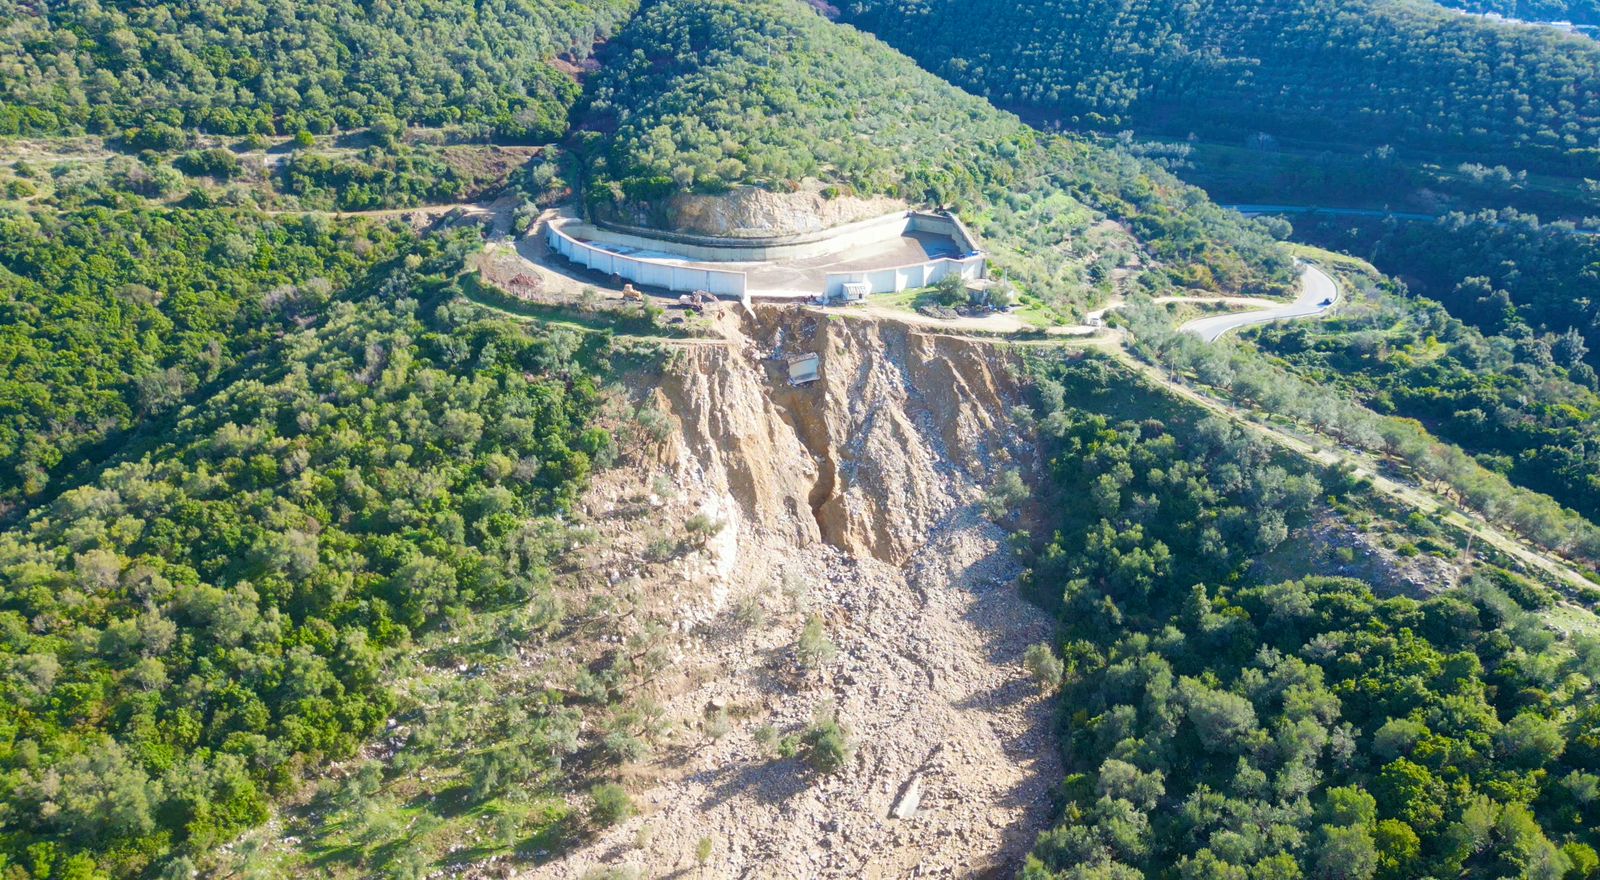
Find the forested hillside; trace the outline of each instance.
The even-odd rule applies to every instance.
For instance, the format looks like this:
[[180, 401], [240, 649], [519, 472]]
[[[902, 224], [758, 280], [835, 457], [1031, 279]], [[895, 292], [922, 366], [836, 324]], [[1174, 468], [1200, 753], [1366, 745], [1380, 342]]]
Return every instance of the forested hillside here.
[[[1057, 828], [1041, 836], [1024, 875], [1030, 878], [1228, 878], [1591, 877], [1600, 866], [1593, 829], [1600, 758], [1596, 740], [1595, 641], [1591, 635], [1562, 638], [1546, 626], [1551, 593], [1491, 567], [1461, 590], [1427, 599], [1377, 597], [1366, 582], [1323, 577], [1264, 584], [1240, 577], [1252, 560], [1283, 545], [1289, 531], [1318, 515], [1321, 495], [1349, 514], [1363, 491], [1336, 472], [1315, 473], [1282, 461], [1237, 431], [1140, 400], [1144, 392], [1113, 368], [1092, 361], [1050, 370], [1042, 382], [1049, 470], [1040, 490], [1057, 532], [1044, 546], [1028, 583], [1037, 597], [1061, 611], [1060, 665], [1034, 664], [1062, 684], [1067, 805]], [[1424, 540], [1432, 552], [1455, 555], [1440, 533]]]
[[[172, 855], [197, 857], [266, 816], [269, 794], [290, 789], [320, 761], [349, 754], [386, 719], [394, 704], [380, 670], [389, 654], [439, 619], [530, 600], [546, 587], [545, 519], [563, 511], [611, 440], [589, 426], [596, 390], [575, 341], [501, 322], [485, 322], [447, 286], [475, 235], [405, 240], [403, 260], [303, 315], [306, 326], [264, 346], [203, 404], [185, 410], [144, 451], [132, 446], [107, 469], [0, 534], [0, 817], [0, 862], [33, 877], [136, 876]], [[68, 363], [106, 358], [99, 339], [63, 334], [55, 349]], [[322, 268], [309, 249], [300, 272]]]
[[[1375, 277], [1328, 322], [1211, 346], [1175, 327], [1199, 293], [1286, 294], [1298, 277], [1283, 223], [1227, 212], [1154, 161], [1184, 159], [1183, 145], [1037, 131], [994, 103], [1087, 127], [1448, 151], [1501, 153], [1566, 174], [1600, 176], [1600, 50], [1551, 34], [1479, 23], [1416, 0], [979, 0], [855, 0], [841, 12], [927, 64], [801, 0], [0, 0], [0, 173], [0, 878], [10, 880], [311, 876], [420, 878], [539, 871], [594, 878], [766, 870], [782, 857], [838, 877], [839, 792], [871, 792], [865, 816], [897, 835], [936, 813], [963, 772], [1032, 824], [1007, 829], [1004, 854], [1032, 880], [1390, 880], [1461, 877], [1600, 880], [1600, 633], [1580, 574], [1600, 564], [1600, 243], [1510, 212], [1455, 216], [1440, 224], [1307, 224], [1322, 239], [1360, 249], [1440, 306]], [[887, 298], [847, 316], [787, 304], [663, 313], [659, 296], [633, 303], [502, 231], [569, 197], [596, 216], [662, 216], [674, 199], [746, 188], [948, 206], [966, 218], [1025, 302], [1023, 331], [899, 319]], [[996, 741], [866, 742], [859, 716], [888, 704]], [[693, 823], [744, 796], [795, 835], [771, 852]], [[332, 213], [492, 198], [490, 233], [442, 218]], [[1123, 306], [1090, 338], [1043, 332], [1117, 296]], [[817, 349], [825, 382], [792, 388], [779, 358]], [[1352, 468], [1382, 458], [1406, 491], [1378, 492]], [[914, 787], [928, 816], [889, 820], [877, 805], [900, 785], [895, 811]], [[1039, 795], [1030, 801], [972, 766], [1014, 768]], [[1562, 177], [1546, 197], [1579, 206], [1594, 193]], [[1203, 402], [1195, 408], [1134, 377], [1133, 365]], [[1302, 456], [1257, 439], [1277, 431], [1315, 450]], [[1339, 173], [1360, 176], [1394, 155], [1375, 151]], [[1021, 694], [1025, 667], [1059, 702]], [[568, 859], [589, 844], [606, 868]]]
[[1163, 270], [1149, 275], [1150, 281], [1221, 290], [1280, 290], [1290, 278], [1286, 258], [1261, 229], [1211, 205], [1202, 194], [1147, 163], [1074, 140], [1040, 135], [1015, 118], [938, 80], [877, 40], [829, 22], [798, 0], [666, 0], [648, 6], [607, 48], [613, 60], [592, 79], [583, 112], [588, 202], [598, 211], [614, 204], [662, 199], [680, 191], [718, 192], [743, 183], [785, 192], [814, 176], [844, 192], [896, 195], [918, 204], [954, 204], [1000, 254], [1000, 263], [1026, 291], [1078, 303], [1119, 264], [1114, 255], [1090, 252], [1083, 244], [1098, 212], [1125, 223]]
[[1261, 132], [1290, 141], [1373, 147], [1382, 144], [1448, 153], [1482, 153], [1568, 171], [1600, 168], [1600, 92], [1586, 86], [1600, 80], [1600, 43], [1532, 28], [1513, 28], [1472, 19], [1417, 0], [1295, 0], [1283, 3], [1245, 3], [1223, 0], [1183, 3], [1170, 0], [1017, 2], [1013, 0], [862, 0], [842, 5], [847, 18], [915, 56], [924, 66], [1003, 106], [1024, 109], [1045, 119], [1109, 130], [1127, 127], [1236, 142]]
[[315, 217], [276, 219], [218, 211], [161, 212], [92, 210], [79, 213], [0, 216], [0, 391], [0, 509], [45, 491], [88, 447], [149, 417], [163, 415], [281, 333], [393, 254], [395, 232], [377, 224], [337, 224]]
[[563, 52], [578, 61], [635, 9], [635, 0], [425, 0], [401, 3], [319, 2], [161, 2], [128, 4], [73, 0], [40, 4], [13, 2], [0, 5], [0, 134], [48, 135], [84, 132], [125, 135], [134, 147], [171, 147], [185, 128], [227, 135], [320, 133], [399, 121], [415, 125], [478, 124], [498, 137], [521, 141], [548, 141], [564, 132], [566, 109], [579, 93], [575, 81], [549, 62]]

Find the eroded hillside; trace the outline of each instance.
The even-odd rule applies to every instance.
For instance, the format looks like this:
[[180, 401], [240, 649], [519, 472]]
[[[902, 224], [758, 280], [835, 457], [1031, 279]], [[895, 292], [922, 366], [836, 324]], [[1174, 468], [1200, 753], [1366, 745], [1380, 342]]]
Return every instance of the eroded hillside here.
[[[623, 591], [642, 591], [650, 614], [681, 635], [675, 660], [654, 684], [666, 717], [700, 720], [635, 772], [641, 814], [612, 828], [534, 876], [582, 877], [593, 866], [646, 867], [650, 876], [693, 867], [700, 848], [710, 876], [969, 876], [986, 868], [1015, 867], [1049, 817], [1049, 790], [1061, 771], [1048, 734], [1050, 706], [1021, 670], [1022, 652], [1053, 629], [1045, 614], [1018, 597], [1018, 568], [1001, 532], [979, 512], [985, 489], [1001, 467], [1032, 461], [1030, 440], [1006, 420], [1019, 395], [1011, 357], [997, 346], [925, 335], [897, 323], [832, 318], [801, 309], [761, 309], [754, 317], [724, 318], [725, 344], [684, 346], [656, 381], [640, 382], [640, 403], [666, 412], [671, 428], [643, 462], [602, 477], [588, 502], [601, 538], [598, 563]], [[844, 773], [824, 774], [762, 742], [803, 731], [819, 713], [835, 714], [855, 748]], [[650, 537], [697, 513], [722, 523], [704, 551], [666, 566], [648, 564]], [[788, 385], [787, 355], [820, 354], [821, 381], [800, 388]], [[833, 655], [818, 661], [802, 632], [820, 619]]]

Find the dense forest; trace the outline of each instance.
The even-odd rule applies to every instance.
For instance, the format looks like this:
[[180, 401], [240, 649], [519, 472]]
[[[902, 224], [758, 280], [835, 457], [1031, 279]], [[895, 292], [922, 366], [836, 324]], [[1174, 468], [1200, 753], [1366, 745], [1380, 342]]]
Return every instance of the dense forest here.
[[365, 211], [472, 202], [518, 188], [531, 197], [539, 189], [521, 186], [541, 163], [533, 158], [552, 149], [471, 143], [441, 144], [396, 142], [386, 146], [370, 145], [359, 148], [300, 147], [280, 157], [244, 144], [193, 148], [167, 152], [144, 150], [134, 156], [105, 152], [83, 159], [72, 156], [35, 161], [21, 159], [0, 167], [0, 201], [10, 201], [14, 206], [74, 211], [90, 207], [141, 208], [172, 206], [194, 209], [215, 207], [256, 208], [266, 211]]
[[997, 103], [1066, 124], [1109, 130], [1128, 127], [1233, 143], [1264, 134], [1292, 142], [1403, 147], [1436, 152], [1516, 157], [1521, 166], [1590, 172], [1600, 165], [1600, 94], [1584, 85], [1600, 80], [1600, 43], [1539, 29], [1505, 26], [1456, 14], [1418, 0], [1295, 0], [1286, 3], [1176, 2], [1165, 0], [1024, 3], [1013, 0], [859, 0], [841, 6], [848, 20], [878, 34], [943, 76]]
[[[477, 317], [473, 307], [452, 306], [448, 282], [478, 238], [472, 234], [405, 239], [382, 270], [302, 311], [299, 325], [243, 363], [203, 403], [182, 409], [150, 444], [129, 446], [101, 474], [37, 507], [0, 538], [0, 797], [7, 804], [0, 862], [32, 878], [139, 874], [152, 865], [201, 853], [265, 817], [268, 794], [288, 788], [320, 760], [349, 754], [382, 724], [393, 704], [380, 671], [388, 653], [442, 618], [529, 600], [547, 587], [547, 519], [565, 510], [594, 462], [610, 454], [610, 436], [589, 426], [597, 394], [577, 340]], [[121, 356], [122, 339], [58, 335], [55, 349], [72, 363]], [[208, 344], [168, 332], [152, 317], [145, 337], [182, 353]], [[300, 273], [324, 271], [315, 249], [305, 249]], [[37, 379], [38, 386], [76, 381], [65, 375]]]
[[100, 209], [74, 213], [0, 216], [0, 385], [0, 508], [39, 494], [96, 443], [182, 404], [192, 392], [218, 380], [232, 367], [393, 254], [396, 233], [376, 224], [335, 224], [317, 217], [275, 219], [220, 211], [115, 211]]
[[1485, 161], [1443, 162], [1402, 155], [1385, 145], [1339, 151], [1261, 142], [1238, 144], [1191, 142], [1185, 139], [1139, 140], [1129, 131], [1115, 136], [1126, 151], [1148, 158], [1202, 189], [1221, 204], [1290, 205], [1321, 206], [1433, 215], [1511, 208], [1543, 218], [1571, 220], [1587, 229], [1599, 225], [1600, 181], [1567, 176], [1534, 173], [1512, 168], [1489, 156]]
[[279, 192], [293, 197], [301, 207], [358, 211], [466, 201], [505, 185], [506, 180], [498, 175], [473, 173], [450, 163], [448, 159], [431, 151], [400, 147], [382, 151], [370, 147], [353, 156], [330, 155], [307, 152], [295, 154], [281, 164], [271, 181]]
[[1040, 135], [1017, 120], [919, 70], [902, 55], [852, 29], [837, 27], [793, 0], [666, 0], [644, 9], [608, 47], [610, 62], [591, 79], [582, 112], [581, 148], [587, 169], [586, 200], [596, 212], [660, 199], [684, 191], [718, 192], [743, 184], [788, 191], [813, 176], [843, 192], [894, 195], [919, 204], [952, 204], [971, 220], [1025, 292], [1086, 302], [1085, 293], [1120, 264], [1114, 254], [1082, 248], [1099, 213], [1125, 222], [1164, 271], [1150, 274], [1150, 281], [1221, 290], [1277, 290], [1290, 279], [1288, 260], [1263, 231], [1216, 206], [1153, 164], [1074, 140]]
[[1434, 876], [1588, 878], [1600, 867], [1592, 825], [1600, 756], [1594, 736], [1596, 643], [1591, 635], [1561, 638], [1540, 619], [1555, 597], [1514, 575], [1486, 566], [1464, 589], [1431, 598], [1379, 598], [1361, 581], [1321, 576], [1268, 584], [1239, 579], [1244, 567], [1318, 513], [1319, 495], [1341, 502], [1360, 490], [1336, 472], [1309, 473], [1284, 464], [1235, 429], [1136, 401], [1147, 392], [1102, 361], [1048, 367], [1041, 385], [1049, 463], [1039, 502], [1058, 526], [1037, 560], [1028, 587], [1062, 617], [1054, 678], [1062, 687], [1067, 808], [1056, 827], [1039, 838], [1024, 877], [1377, 878]]
[[578, 61], [634, 11], [633, 0], [450, 0], [373, 4], [344, 0], [311, 3], [211, 2], [100, 3], [74, 0], [47, 4], [9, 3], [0, 8], [0, 134], [50, 135], [86, 132], [121, 135], [134, 147], [178, 147], [190, 129], [226, 135], [320, 133], [378, 125], [478, 125], [497, 138], [537, 142], [558, 137], [566, 128], [566, 110], [580, 90], [571, 77], [550, 62], [563, 53]]

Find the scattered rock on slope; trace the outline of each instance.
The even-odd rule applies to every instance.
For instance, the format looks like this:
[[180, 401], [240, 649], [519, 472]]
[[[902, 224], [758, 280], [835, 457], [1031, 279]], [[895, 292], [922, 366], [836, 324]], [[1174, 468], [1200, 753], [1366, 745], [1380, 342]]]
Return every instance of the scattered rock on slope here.
[[[657, 509], [661, 528], [710, 506], [729, 524], [697, 557], [644, 578], [683, 638], [681, 658], [658, 688], [677, 733], [632, 775], [642, 812], [532, 874], [576, 878], [600, 866], [637, 866], [646, 877], [696, 869], [700, 841], [712, 841], [705, 877], [856, 877], [965, 876], [1015, 868], [1049, 817], [1050, 789], [1061, 773], [1049, 723], [1052, 710], [1020, 669], [1025, 646], [1050, 636], [1052, 622], [1015, 592], [1018, 573], [1001, 531], [981, 516], [977, 502], [999, 468], [1032, 456], [1025, 439], [1004, 420], [1019, 391], [1003, 348], [921, 334], [893, 322], [835, 319], [800, 309], [772, 309], [728, 328], [729, 345], [684, 347], [650, 393], [675, 424], [653, 463], [674, 485], [674, 500]], [[820, 710], [833, 712], [850, 732], [855, 754], [842, 772], [820, 777], [795, 758], [780, 758], [757, 740], [764, 726], [783, 736], [801, 731]], [[800, 669], [793, 646], [810, 616], [819, 615], [836, 652], [819, 670]], [[782, 355], [819, 352], [823, 380], [798, 389], [787, 386]], [[599, 496], [634, 493], [652, 474], [612, 472], [595, 485]], [[650, 527], [598, 520], [622, 545]], [[915, 786], [917, 806], [896, 812]], [[713, 738], [711, 717], [727, 720]]]

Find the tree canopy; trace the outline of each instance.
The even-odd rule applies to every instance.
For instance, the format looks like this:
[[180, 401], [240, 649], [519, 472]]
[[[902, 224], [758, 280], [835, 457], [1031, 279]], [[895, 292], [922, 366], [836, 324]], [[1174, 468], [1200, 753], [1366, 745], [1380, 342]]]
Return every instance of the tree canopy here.
[[0, 134], [125, 133], [134, 147], [175, 147], [187, 129], [230, 135], [316, 133], [369, 126], [483, 124], [502, 138], [536, 142], [559, 136], [579, 86], [551, 61], [561, 54], [579, 61], [635, 9], [634, 0], [425, 0], [401, 3], [323, 2], [161, 2], [129, 4], [74, 0], [44, 4], [11, 3], [0, 9]]
[[[1025, 290], [1080, 303], [1140, 244], [1159, 265], [1151, 281], [1222, 290], [1281, 291], [1292, 279], [1289, 260], [1269, 236], [1148, 162], [1082, 141], [1037, 133], [1013, 117], [919, 69], [906, 57], [852, 28], [837, 26], [796, 0], [667, 0], [647, 6], [608, 46], [608, 64], [592, 78], [579, 116], [588, 208], [598, 213], [631, 217], [683, 192], [721, 192], [740, 184], [792, 192], [807, 178], [818, 178], [836, 193], [887, 194], [918, 204], [953, 205], [966, 215]], [[1096, 224], [1106, 216], [1122, 223], [1139, 242], [1094, 243]]]
[[1050, 462], [1039, 490], [1055, 531], [1038, 552], [1027, 589], [1060, 613], [1067, 807], [1057, 826], [1041, 835], [1023, 875], [1030, 878], [1171, 876], [1252, 878], [1589, 877], [1595, 871], [1593, 721], [1598, 711], [1594, 636], [1554, 634], [1540, 617], [1555, 596], [1507, 571], [1485, 566], [1462, 590], [1429, 598], [1380, 598], [1362, 581], [1327, 576], [1264, 582], [1251, 571], [1305, 523], [1363, 503], [1359, 484], [1282, 460], [1238, 430], [1136, 398], [1136, 385], [1106, 363], [1094, 361], [1043, 367], [1041, 432]]
[[[300, 303], [299, 321], [271, 339], [245, 333], [229, 344], [259, 343], [233, 367], [218, 365], [214, 392], [178, 408], [147, 443], [128, 444], [94, 476], [32, 508], [0, 537], [0, 799], [5, 806], [0, 859], [46, 878], [82, 861], [119, 875], [137, 874], [174, 853], [200, 854], [265, 817], [268, 794], [292, 785], [305, 767], [351, 753], [383, 724], [393, 704], [381, 672], [387, 654], [442, 618], [533, 599], [547, 588], [548, 522], [567, 508], [595, 461], [609, 454], [610, 436], [589, 426], [596, 389], [570, 331], [546, 333], [483, 315], [448, 286], [475, 234], [394, 240], [405, 255], [329, 294], [327, 303]], [[93, 333], [54, 339], [66, 364], [92, 363], [122, 352]], [[279, 256], [302, 275], [322, 270], [317, 249], [284, 247]], [[143, 338], [168, 345], [181, 365], [186, 338], [154, 322]], [[34, 378], [45, 399], [79, 379], [71, 373]], [[42, 263], [33, 282], [66, 298], [73, 288], [60, 285]], [[61, 221], [90, 231], [113, 217], [93, 214]], [[150, 259], [179, 261], [156, 240]], [[120, 217], [130, 231], [158, 220]], [[177, 299], [184, 290], [147, 278]]]
[[1231, 0], [1115, 0], [1024, 2], [1013, 0], [857, 0], [842, 6], [848, 20], [876, 33], [942, 75], [1001, 105], [1066, 123], [1110, 130], [1127, 127], [1234, 142], [1265, 134], [1288, 142], [1401, 146], [1447, 153], [1519, 158], [1523, 165], [1569, 170], [1600, 168], [1600, 93], [1586, 86], [1600, 80], [1600, 43], [1547, 29], [1507, 26], [1450, 12], [1422, 0], [1294, 0], [1266, 4]]

